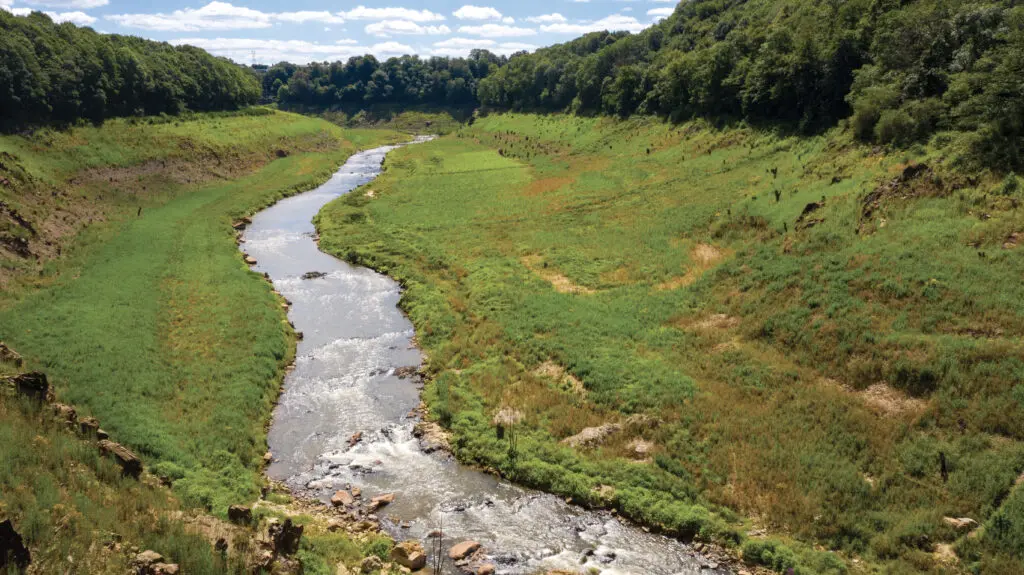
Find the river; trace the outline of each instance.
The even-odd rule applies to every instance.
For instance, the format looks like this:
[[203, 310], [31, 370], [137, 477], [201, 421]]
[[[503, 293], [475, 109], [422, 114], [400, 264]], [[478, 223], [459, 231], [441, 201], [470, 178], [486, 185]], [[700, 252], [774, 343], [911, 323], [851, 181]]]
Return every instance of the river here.
[[[395, 493], [395, 502], [381, 510], [382, 528], [398, 540], [421, 539], [429, 550], [428, 533], [443, 526], [444, 548], [464, 540], [477, 540], [499, 574], [526, 574], [551, 569], [570, 569], [581, 573], [634, 574], [727, 573], [682, 543], [626, 524], [610, 513], [585, 510], [550, 494], [525, 489], [461, 465], [443, 453], [424, 454], [412, 432], [416, 420], [410, 413], [419, 403], [419, 391], [413, 379], [397, 377], [396, 368], [421, 364], [421, 355], [413, 342], [414, 328], [397, 306], [401, 290], [394, 280], [364, 267], [352, 266], [318, 250], [312, 219], [326, 203], [376, 178], [386, 154], [397, 146], [385, 146], [353, 155], [328, 182], [311, 191], [288, 198], [255, 215], [242, 238], [241, 249], [258, 260], [255, 270], [267, 273], [276, 289], [292, 302], [288, 317], [305, 336], [298, 344], [295, 368], [285, 378], [283, 393], [274, 413], [268, 440], [274, 458], [267, 471], [271, 478], [285, 482], [293, 489], [328, 501], [332, 493], [349, 485], [361, 488], [364, 499], [383, 493]], [[349, 438], [362, 431], [363, 439], [350, 448]], [[326, 275], [313, 279], [301, 278], [312, 270]], [[449, 561], [445, 571], [457, 572]]]

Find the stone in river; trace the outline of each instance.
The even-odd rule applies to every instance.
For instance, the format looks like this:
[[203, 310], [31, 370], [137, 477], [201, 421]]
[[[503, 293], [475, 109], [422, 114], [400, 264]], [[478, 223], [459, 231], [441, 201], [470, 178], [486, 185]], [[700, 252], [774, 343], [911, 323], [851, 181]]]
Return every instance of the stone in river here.
[[481, 545], [475, 541], [464, 541], [451, 547], [448, 553], [449, 558], [455, 560], [463, 559], [470, 555], [479, 549]]

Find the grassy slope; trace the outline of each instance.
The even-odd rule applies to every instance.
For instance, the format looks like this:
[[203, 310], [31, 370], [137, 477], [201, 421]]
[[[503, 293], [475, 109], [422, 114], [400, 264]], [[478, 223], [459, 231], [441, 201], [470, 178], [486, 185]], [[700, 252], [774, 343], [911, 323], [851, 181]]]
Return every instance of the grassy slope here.
[[[95, 415], [113, 438], [137, 450], [154, 470], [175, 480], [174, 489], [187, 507], [197, 505], [223, 515], [228, 504], [250, 501], [259, 496], [265, 428], [284, 369], [293, 352], [293, 335], [272, 288], [243, 264], [229, 223], [291, 192], [309, 188], [324, 180], [354, 150], [402, 138], [394, 132], [344, 131], [324, 121], [276, 112], [272, 116], [202, 117], [195, 121], [141, 127], [122, 122], [28, 139], [8, 137], [0, 141], [0, 149], [13, 153], [23, 170], [17, 172], [21, 195], [8, 198], [37, 221], [52, 221], [52, 214], [89, 210], [106, 223], [84, 226], [82, 232], [53, 238], [66, 246], [62, 258], [41, 262], [7, 260], [8, 284], [0, 309], [0, 338], [22, 353], [30, 367], [47, 372], [60, 400], [74, 404], [82, 415]], [[18, 520], [51, 510], [52, 502], [14, 489], [26, 479], [16, 472], [3, 483], [3, 500]], [[113, 483], [108, 494], [119, 506], [137, 498], [137, 487]], [[90, 492], [76, 493], [72, 484], [66, 495], [91, 521]], [[3, 459], [26, 458], [24, 442], [4, 442]], [[106, 186], [94, 176], [97, 167], [113, 175]], [[170, 167], [166, 170], [133, 169], [156, 161]], [[160, 515], [143, 499], [133, 504]], [[38, 198], [61, 197], [59, 206]], [[242, 164], [233, 168], [218, 166], [234, 160]]]
[[[941, 516], [992, 517], [1024, 467], [1024, 391], [1021, 387], [1022, 270], [1020, 251], [1000, 247], [1010, 232], [1024, 228], [1015, 200], [989, 193], [990, 182], [954, 190], [929, 178], [918, 193], [886, 198], [873, 217], [861, 222], [861, 200], [878, 182], [898, 175], [908, 160], [942, 163], [919, 149], [916, 158], [895, 158], [852, 145], [842, 133], [816, 138], [785, 138], [746, 129], [715, 131], [696, 125], [674, 127], [645, 120], [618, 121], [508, 115], [488, 118], [453, 136], [393, 153], [371, 199], [355, 193], [326, 207], [319, 220], [323, 248], [398, 276], [408, 287], [403, 301], [430, 356], [434, 380], [427, 393], [435, 414], [454, 428], [459, 457], [501, 470], [506, 475], [592, 503], [607, 503], [670, 532], [744, 543], [745, 555], [780, 569], [799, 562], [809, 573], [841, 569], [800, 542], [792, 551], [744, 535], [762, 525], [792, 541], [815, 542], [870, 560], [852, 569], [876, 565], [895, 572], [943, 570], [936, 544], [958, 540]], [[957, 542], [965, 561], [990, 571], [1017, 570], [1024, 541], [1011, 535], [1024, 518], [1014, 515], [999, 545], [991, 533]], [[555, 443], [581, 429], [635, 413], [659, 418], [654, 428], [634, 422], [593, 453], [581, 454]], [[522, 410], [527, 418], [515, 454], [496, 437], [490, 418], [503, 405]], [[795, 223], [805, 205], [825, 199], [817, 226], [796, 231]], [[635, 438], [654, 444], [650, 462], [635, 461]], [[580, 387], [544, 362], [555, 362], [584, 385]], [[949, 481], [939, 474], [940, 451], [948, 459]]]

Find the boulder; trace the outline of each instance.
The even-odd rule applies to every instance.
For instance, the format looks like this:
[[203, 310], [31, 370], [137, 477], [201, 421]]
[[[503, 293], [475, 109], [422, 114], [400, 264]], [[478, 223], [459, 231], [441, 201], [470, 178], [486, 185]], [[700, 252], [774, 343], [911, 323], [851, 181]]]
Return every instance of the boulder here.
[[159, 563], [151, 565], [150, 572], [153, 575], [178, 575], [180, 571], [178, 564]]
[[421, 569], [425, 567], [427, 558], [422, 544], [418, 541], [410, 540], [398, 544], [392, 549], [391, 556], [392, 561], [413, 571]]
[[108, 440], [100, 440], [98, 443], [99, 448], [102, 453], [113, 456], [116, 462], [121, 466], [123, 474], [138, 479], [142, 471], [143, 466], [141, 460], [131, 451], [122, 445]]
[[316, 279], [325, 277], [327, 274], [323, 272], [317, 271], [312, 271], [304, 273], [301, 277], [304, 280]]
[[257, 260], [253, 257], [249, 255], [245, 255], [244, 260], [246, 264], [252, 266], [258, 264]]
[[494, 575], [496, 570], [495, 565], [490, 563], [487, 563], [480, 565], [476, 571], [477, 575]]
[[388, 505], [394, 502], [395, 496], [392, 492], [387, 494], [383, 494], [372, 498], [369, 506], [371, 511], [375, 511], [380, 508]]
[[448, 438], [448, 434], [435, 422], [420, 421], [414, 426], [413, 435], [419, 440], [421, 449], [426, 453], [430, 453], [436, 451], [448, 451], [450, 448]]
[[109, 439], [109, 435], [106, 431], [102, 429], [98, 429], [96, 433], [97, 439], [103, 440], [108, 439]]
[[448, 552], [448, 557], [453, 560], [459, 560], [464, 559], [479, 549], [481, 544], [475, 541], [463, 541], [451, 547]]
[[228, 513], [227, 513], [229, 520], [233, 523], [241, 525], [248, 525], [252, 520], [252, 512], [249, 507], [238, 505], [233, 505], [228, 508]]
[[585, 428], [575, 435], [562, 440], [562, 443], [575, 448], [592, 448], [600, 445], [610, 436], [621, 430], [620, 424], [608, 423], [597, 427], [591, 427]]
[[358, 431], [354, 433], [351, 436], [348, 441], [348, 445], [350, 448], [354, 446], [362, 440], [363, 435], [362, 431]]
[[52, 405], [54, 414], [57, 419], [65, 423], [73, 429], [77, 419], [77, 415], [76, 410], [72, 407], [62, 403], [56, 403]]
[[98, 420], [92, 417], [86, 417], [79, 420], [79, 429], [80, 433], [88, 437], [97, 437], [100, 432], [100, 428]]
[[0, 341], [0, 362], [6, 362], [20, 368], [23, 364], [23, 358], [16, 352], [4, 343], [5, 342]]
[[361, 561], [360, 568], [361, 573], [366, 574], [379, 570], [382, 566], [382, 562], [380, 558], [374, 555], [365, 558]]
[[290, 518], [286, 518], [284, 523], [274, 523], [269, 526], [268, 533], [273, 544], [275, 552], [284, 555], [291, 555], [297, 552], [304, 528], [300, 525], [295, 525]]
[[344, 563], [338, 563], [335, 571], [335, 575], [351, 575], [350, 571]]
[[31, 557], [29, 549], [25, 545], [22, 536], [16, 531], [11, 521], [8, 519], [0, 522], [0, 569], [4, 572], [22, 570], [26, 568], [31, 561]]
[[349, 507], [353, 505], [355, 500], [349, 492], [345, 490], [338, 490], [331, 498], [332, 505], [336, 507]]
[[8, 377], [6, 380], [15, 386], [16, 391], [20, 394], [34, 399], [38, 401], [46, 401], [50, 400], [52, 396], [47, 377], [44, 373], [38, 372], [29, 372]]
[[158, 563], [162, 563], [164, 559], [162, 555], [152, 550], [147, 550], [137, 554], [133, 560], [133, 564], [139, 567], [148, 567]]

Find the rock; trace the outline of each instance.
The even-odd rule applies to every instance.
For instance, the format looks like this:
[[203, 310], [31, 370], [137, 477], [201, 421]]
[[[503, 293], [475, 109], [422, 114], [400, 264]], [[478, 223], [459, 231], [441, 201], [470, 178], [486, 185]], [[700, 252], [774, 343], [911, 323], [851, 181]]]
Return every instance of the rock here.
[[338, 490], [331, 498], [331, 502], [333, 506], [338, 507], [344, 506], [345, 507], [351, 507], [354, 503], [354, 499], [348, 491], [342, 490]]
[[19, 368], [23, 366], [23, 358], [16, 352], [4, 343], [5, 342], [0, 341], [0, 362], [5, 362], [10, 363]]
[[348, 441], [348, 446], [351, 448], [362, 440], [363, 435], [362, 431], [358, 431], [354, 433], [351, 436]]
[[39, 372], [29, 372], [7, 377], [6, 382], [14, 385], [18, 393], [41, 402], [50, 400], [52, 395], [46, 374]]
[[264, 463], [267, 464], [271, 463], [273, 459], [273, 455], [271, 451], [268, 450], [264, 455], [263, 458]]
[[323, 272], [317, 271], [311, 271], [305, 273], [301, 276], [303, 280], [318, 279], [326, 276], [327, 274]]
[[8, 519], [0, 523], [0, 569], [4, 572], [12, 571], [11, 567], [23, 570], [31, 563], [31, 555], [29, 550], [25, 545], [22, 537], [15, 529], [11, 521]]
[[354, 498], [360, 498], [361, 496], [361, 489], [358, 487], [352, 487], [350, 491]]
[[223, 537], [218, 537], [215, 543], [215, 550], [222, 553], [227, 551], [229, 547], [228, 541]]
[[179, 567], [177, 564], [157, 563], [151, 566], [150, 572], [154, 575], [178, 575], [179, 571]]
[[61, 403], [54, 403], [52, 407], [56, 418], [73, 428], [77, 420], [77, 415], [75, 409], [68, 405]]
[[632, 441], [628, 446], [631, 450], [634, 457], [638, 459], [645, 459], [649, 457], [654, 448], [654, 444], [639, 438]]
[[98, 437], [100, 430], [100, 428], [98, 420], [92, 417], [86, 417], [79, 420], [79, 430], [81, 434], [87, 437]]
[[418, 370], [418, 366], [404, 366], [395, 369], [394, 374], [396, 376], [400, 379], [406, 379], [406, 378], [417, 374]]
[[283, 524], [281, 523], [271, 524], [268, 530], [269, 537], [273, 543], [275, 552], [284, 555], [291, 555], [297, 552], [304, 528], [300, 525], [295, 525], [290, 518], [286, 518]]
[[392, 561], [402, 566], [415, 571], [426, 567], [426, 555], [423, 546], [419, 541], [409, 540], [398, 544], [392, 549], [391, 556]]
[[98, 443], [99, 448], [102, 453], [112, 455], [117, 463], [121, 466], [123, 474], [138, 479], [142, 471], [143, 466], [141, 460], [131, 451], [122, 445], [108, 440], [100, 440]]
[[608, 423], [597, 427], [591, 427], [585, 428], [577, 434], [562, 440], [562, 443], [576, 448], [591, 448], [601, 445], [608, 437], [621, 430], [620, 424]]
[[96, 432], [96, 438], [102, 440], [109, 439], [109, 435], [106, 431], [102, 429], [98, 429]]
[[257, 260], [253, 257], [249, 255], [245, 255], [244, 260], [246, 264], [252, 266], [258, 264]]
[[375, 510], [388, 505], [394, 502], [395, 496], [392, 492], [387, 494], [383, 494], [372, 498], [371, 501], [370, 506]]
[[449, 446], [448, 435], [438, 424], [433, 422], [421, 421], [414, 426], [413, 435], [419, 439], [421, 448], [424, 452], [429, 453], [436, 451], [449, 451]]
[[248, 525], [252, 520], [252, 512], [249, 507], [238, 505], [233, 505], [228, 508], [227, 514], [229, 519], [233, 523], [241, 525]]
[[494, 575], [496, 569], [494, 564], [486, 563], [479, 566], [477, 570], [477, 575]]
[[232, 225], [233, 228], [237, 230], [242, 230], [248, 225], [252, 223], [251, 218], [247, 217], [244, 217], [239, 220], [235, 221]]
[[284, 158], [288, 156], [288, 152], [286, 150], [282, 149], [278, 149], [277, 151], [276, 149], [275, 156], [278, 158]]
[[382, 562], [378, 556], [370, 556], [363, 559], [360, 565], [360, 569], [361, 573], [366, 574], [379, 570], [382, 566]]
[[973, 519], [965, 517], [959, 518], [947, 517], [943, 517], [943, 521], [947, 524], [958, 530], [973, 529], [978, 526], [978, 522]]
[[481, 545], [475, 541], [464, 541], [451, 547], [448, 552], [448, 557], [453, 560], [460, 560], [465, 558], [479, 549]]
[[344, 563], [338, 563], [335, 571], [335, 575], [351, 575], [349, 570]]
[[136, 566], [142, 566], [147, 567], [157, 563], [162, 563], [164, 559], [162, 555], [152, 550], [146, 550], [136, 555], [133, 562]]

